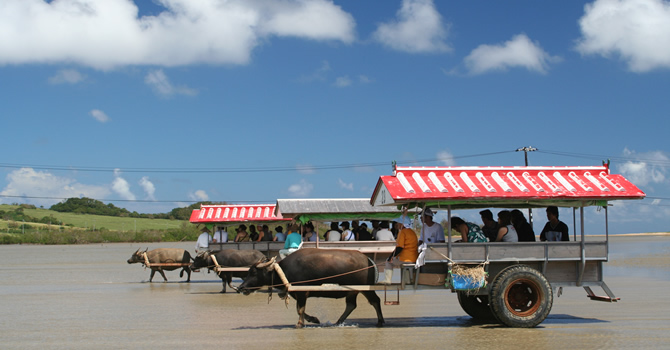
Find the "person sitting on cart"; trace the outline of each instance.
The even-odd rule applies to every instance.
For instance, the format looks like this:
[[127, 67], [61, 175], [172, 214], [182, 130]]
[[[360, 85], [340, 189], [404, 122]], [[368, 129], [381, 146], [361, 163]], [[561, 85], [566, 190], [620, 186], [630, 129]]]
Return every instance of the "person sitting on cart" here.
[[498, 235], [495, 242], [519, 242], [517, 231], [512, 224], [511, 219], [511, 212], [507, 210], [503, 210], [498, 213], [498, 218], [499, 228]]
[[411, 220], [405, 214], [401, 218], [394, 220], [398, 229], [398, 237], [396, 241], [396, 247], [394, 251], [385, 263], [385, 279], [379, 283], [386, 284], [392, 284], [393, 268], [402, 266], [405, 263], [415, 263], [418, 257], [418, 239], [416, 234], [412, 228]]
[[330, 227], [331, 229], [325, 234], [324, 239], [327, 241], [340, 241], [342, 232], [339, 228], [339, 222], [331, 222]]
[[314, 231], [314, 227], [312, 223], [311, 222], [307, 222], [303, 227], [303, 241], [307, 242], [310, 241], [314, 242], [318, 241], [318, 235]]
[[523, 213], [519, 209], [515, 209], [511, 211], [511, 220], [517, 232], [518, 236], [519, 242], [530, 241], [534, 242], [536, 239], [533, 228], [527, 221]]
[[559, 212], [558, 207], [554, 206], [549, 206], [546, 210], [548, 221], [541, 232], [540, 239], [542, 241], [569, 241], [568, 226], [563, 222], [559, 220]]
[[283, 232], [283, 227], [280, 225], [279, 225], [275, 227], [275, 229], [276, 233], [274, 238], [273, 241], [283, 242], [286, 240], [286, 236]]
[[379, 241], [391, 241], [395, 240], [395, 238], [393, 234], [389, 229], [389, 222], [387, 221], [381, 221], [379, 224], [379, 229], [376, 234], [376, 238], [375, 239]]
[[224, 226], [218, 226], [216, 232], [215, 230], [214, 236], [212, 242], [217, 243], [227, 243], [228, 241], [228, 232], [226, 231]]
[[349, 229], [350, 225], [348, 221], [343, 221], [345, 222], [342, 222], [340, 227], [342, 228], [342, 235], [341, 240], [344, 241], [355, 241], [356, 239], [356, 234], [352, 231]]
[[423, 224], [421, 230], [419, 245], [426, 243], [445, 243], [445, 237], [444, 230], [441, 224], [433, 221], [434, 212], [429, 208], [425, 208], [422, 213], [421, 216]]
[[209, 245], [212, 241], [212, 237], [210, 235], [210, 231], [207, 227], [203, 227], [201, 231], [201, 233], [196, 242], [195, 249], [196, 253], [207, 250]]
[[250, 240], [249, 234], [246, 231], [246, 226], [244, 225], [240, 225], [237, 230], [237, 234], [234, 240], [234, 242], [249, 242]]
[[480, 226], [476, 224], [469, 222], [465, 221], [459, 217], [451, 217], [451, 228], [461, 234], [461, 242], [472, 242], [477, 243], [484, 242], [488, 242], [488, 238], [484, 234]]
[[488, 209], [479, 212], [482, 221], [484, 225], [483, 224], [482, 230], [484, 234], [490, 242], [494, 242], [496, 240], [499, 229], [498, 223], [493, 217], [493, 213]]
[[292, 253], [299, 249], [302, 245], [302, 237], [299, 232], [300, 228], [298, 224], [294, 224], [289, 227], [290, 234], [287, 237], [285, 242], [284, 249], [279, 250], [279, 254], [282, 260], [287, 256]]

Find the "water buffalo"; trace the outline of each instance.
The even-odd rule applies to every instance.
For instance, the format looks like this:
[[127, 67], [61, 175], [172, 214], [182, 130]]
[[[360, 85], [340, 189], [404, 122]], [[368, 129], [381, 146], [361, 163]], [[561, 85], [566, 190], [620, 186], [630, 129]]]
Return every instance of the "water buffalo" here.
[[[259, 251], [255, 250], [243, 250], [228, 249], [214, 252], [205, 251], [197, 254], [193, 262], [190, 267], [192, 271], [202, 268], [207, 268], [212, 271], [216, 267], [212, 257], [213, 255], [220, 267], [248, 267], [264, 259], [265, 255]], [[232, 272], [216, 272], [222, 280], [223, 286], [221, 293], [226, 293], [226, 284], [236, 291], [238, 290], [232, 284], [232, 277], [245, 277], [248, 271]]]
[[142, 251], [138, 250], [126, 261], [130, 264], [135, 263], [140, 263], [145, 264], [145, 254], [150, 264], [171, 264], [174, 266], [150, 266], [151, 270], [150, 278], [149, 282], [152, 282], [152, 280], [156, 271], [160, 272], [166, 283], [167, 279], [163, 271], [164, 270], [171, 271], [181, 268], [180, 277], [183, 277], [184, 270], [189, 275], [186, 282], [190, 282], [191, 271], [189, 267], [181, 264], [189, 264], [192, 259], [188, 251], [176, 248], [159, 248], [149, 251], [148, 250]]
[[[255, 290], [265, 285], [275, 285], [280, 291], [280, 296], [285, 297], [287, 292], [286, 286], [282, 286], [281, 278], [277, 272], [275, 264], [279, 265], [289, 283], [301, 286], [328, 284], [351, 285], [372, 285], [376, 283], [378, 273], [373, 262], [365, 255], [359, 251], [305, 248], [295, 251], [277, 264], [273, 261], [257, 263], [250, 268], [248, 275], [237, 289], [246, 295]], [[346, 309], [337, 322], [339, 326], [357, 306], [356, 301], [359, 291], [293, 291], [288, 293], [297, 301], [297, 310], [299, 318], [296, 328], [303, 328], [305, 319], [309, 322], [319, 324], [318, 319], [305, 313], [306, 298], [311, 297], [346, 298]], [[363, 291], [361, 292], [374, 308], [378, 316], [377, 327], [384, 326], [380, 300], [375, 291]]]

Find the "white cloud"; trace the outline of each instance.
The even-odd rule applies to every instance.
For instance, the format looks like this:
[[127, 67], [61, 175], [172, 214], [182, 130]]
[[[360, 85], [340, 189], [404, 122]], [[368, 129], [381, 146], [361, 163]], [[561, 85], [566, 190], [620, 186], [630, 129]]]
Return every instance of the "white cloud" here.
[[115, 168], [114, 173], [115, 178], [112, 183], [112, 190], [124, 199], [127, 200], [134, 200], [136, 199], [135, 195], [131, 192], [129, 183], [125, 179], [121, 177], [121, 171]]
[[87, 77], [78, 71], [73, 69], [61, 69], [53, 76], [48, 79], [49, 83], [54, 84], [76, 84], [84, 80]]
[[148, 176], [145, 176], [140, 179], [139, 183], [141, 187], [142, 187], [146, 194], [148, 199], [153, 200], [155, 200], [155, 195], [154, 197], [155, 191], [155, 185], [149, 180]]
[[337, 77], [333, 85], [337, 87], [342, 88], [350, 86], [352, 83], [351, 79], [348, 76]]
[[623, 153], [627, 157], [640, 159], [636, 161], [629, 161], [617, 166], [618, 171], [631, 182], [637, 186], [646, 186], [650, 184], [657, 184], [666, 182], [667, 164], [670, 163], [670, 157], [663, 152], [659, 151], [644, 153], [639, 154], [626, 148]]
[[102, 70], [107, 70], [126, 65], [154, 65], [168, 67], [193, 64], [246, 64], [250, 59], [252, 50], [272, 36], [293, 37], [310, 40], [350, 43], [355, 39], [355, 22], [350, 14], [328, 0], [270, 0], [258, 1], [236, 0], [225, 1], [211, 0], [163, 0], [156, 2], [164, 7], [164, 11], [155, 15], [138, 17], [138, 8], [133, 0], [61, 0], [48, 2], [37, 0], [3, 0], [0, 18], [0, 64], [55, 63], [74, 63]]
[[292, 184], [294, 185], [289, 186], [288, 191], [289, 192], [291, 196], [298, 197], [304, 197], [309, 195], [312, 191], [314, 187], [312, 184], [303, 179], [302, 179], [296, 184]]
[[96, 109], [92, 110], [89, 113], [93, 118], [102, 123], [105, 123], [109, 121], [109, 117], [103, 111]]
[[401, 8], [397, 12], [396, 19], [379, 25], [377, 29], [373, 34], [373, 38], [382, 44], [395, 50], [413, 53], [420, 53], [443, 52], [452, 50], [445, 42], [447, 35], [447, 30], [442, 22], [442, 18], [436, 9], [432, 0], [403, 0]]
[[353, 183], [347, 183], [342, 180], [343, 179], [338, 179], [338, 184], [340, 187], [341, 188], [351, 191], [355, 190], [354, 189], [354, 187]]
[[469, 71], [473, 74], [480, 74], [496, 70], [505, 70], [509, 68], [519, 67], [540, 73], [545, 73], [549, 66], [549, 63], [560, 61], [559, 57], [552, 57], [542, 49], [538, 43], [534, 43], [524, 34], [515, 35], [511, 40], [499, 45], [481, 45], [472, 51], [464, 60]]
[[373, 81], [374, 80], [365, 75], [359, 75], [359, 82], [363, 84], [372, 83]]
[[585, 6], [585, 15], [578, 21], [582, 35], [575, 48], [584, 55], [600, 55], [607, 58], [617, 56], [628, 64], [630, 70], [636, 72], [645, 72], [660, 68], [670, 68], [670, 2], [663, 0], [597, 0]]
[[296, 169], [299, 173], [304, 174], [312, 174], [316, 173], [316, 169], [311, 165], [307, 164], [298, 164], [297, 166], [296, 164]]
[[325, 81], [328, 73], [331, 69], [330, 65], [328, 61], [324, 60], [319, 68], [318, 68], [310, 74], [302, 76], [298, 79], [299, 82], [304, 83], [310, 83], [316, 81]]
[[[95, 198], [104, 198], [110, 194], [108, 186], [98, 186], [86, 185], [79, 183], [75, 180], [70, 178], [56, 176], [50, 173], [41, 171], [36, 171], [31, 168], [22, 168], [9, 173], [6, 178], [7, 185], [0, 193], [4, 196], [13, 196], [8, 198], [0, 198], [0, 200], [10, 202], [16, 202], [31, 203], [37, 206], [43, 206], [48, 207], [59, 202], [64, 198], [82, 197]], [[19, 200], [12, 197], [14, 196], [37, 197], [43, 198], [27, 198]]]
[[446, 166], [455, 166], [456, 162], [451, 153], [447, 151], [441, 151], [437, 153], [437, 157], [438, 161], [442, 163]]
[[178, 94], [184, 95], [193, 96], [197, 94], [196, 90], [187, 87], [179, 86], [174, 86], [165, 74], [161, 68], [157, 70], [151, 70], [145, 77], [145, 83], [153, 89], [155, 93], [164, 97], [169, 97], [173, 95]]
[[188, 195], [191, 200], [198, 201], [207, 201], [209, 200], [209, 196], [207, 194], [204, 190], [196, 190], [195, 192], [191, 193], [188, 194]]

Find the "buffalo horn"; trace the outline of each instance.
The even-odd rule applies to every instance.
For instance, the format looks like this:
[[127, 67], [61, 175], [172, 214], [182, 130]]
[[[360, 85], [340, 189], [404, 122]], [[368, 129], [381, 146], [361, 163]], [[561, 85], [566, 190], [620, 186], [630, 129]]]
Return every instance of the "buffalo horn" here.
[[276, 257], [273, 257], [273, 258], [266, 262], [262, 263], [258, 263], [257, 268], [260, 269], [265, 268], [271, 265], [276, 262]]

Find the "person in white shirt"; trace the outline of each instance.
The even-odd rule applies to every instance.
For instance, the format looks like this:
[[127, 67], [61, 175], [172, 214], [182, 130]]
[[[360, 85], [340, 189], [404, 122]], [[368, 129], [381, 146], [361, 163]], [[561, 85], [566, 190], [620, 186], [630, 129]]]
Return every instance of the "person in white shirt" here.
[[215, 231], [213, 239], [213, 242], [218, 243], [224, 243], [228, 242], [228, 233], [223, 226], [219, 226], [217, 231]]
[[424, 242], [428, 244], [433, 243], [444, 243], [445, 239], [444, 230], [440, 224], [433, 221], [434, 212], [429, 208], [425, 208], [421, 215], [423, 223], [420, 237], [419, 244], [420, 246]]
[[395, 239], [392, 232], [389, 229], [389, 222], [387, 221], [382, 221], [379, 225], [379, 229], [376, 233], [376, 240], [379, 241], [394, 241]]
[[331, 222], [331, 226], [330, 224], [331, 229], [324, 235], [325, 240], [328, 241], [340, 241], [341, 237], [342, 231], [339, 230], [339, 223], [337, 222]]
[[209, 244], [212, 240], [209, 229], [205, 226], [202, 230], [202, 232], [198, 238], [196, 242], [196, 244], [195, 249], [196, 253], [207, 250], [209, 246]]

